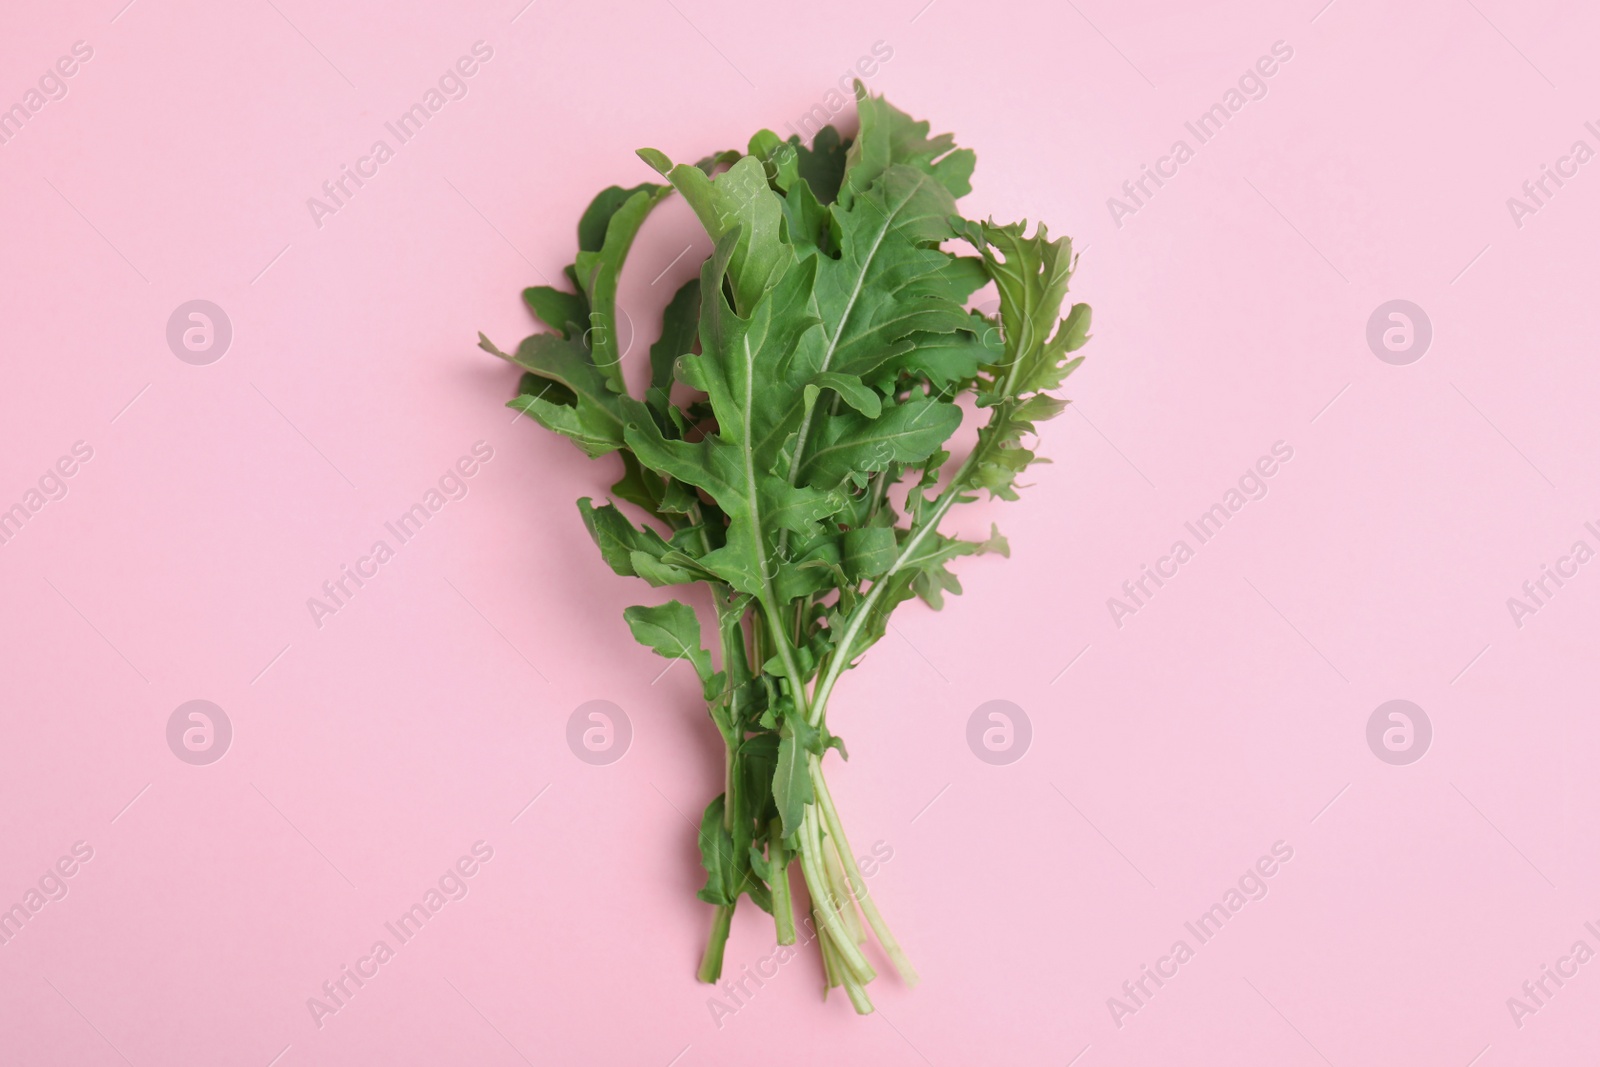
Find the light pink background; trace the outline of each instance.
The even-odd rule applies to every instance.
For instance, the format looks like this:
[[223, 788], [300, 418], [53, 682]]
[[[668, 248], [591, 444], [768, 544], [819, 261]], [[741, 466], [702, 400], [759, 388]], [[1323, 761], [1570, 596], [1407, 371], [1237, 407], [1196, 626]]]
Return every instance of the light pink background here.
[[[0, 153], [1, 507], [11, 506], [80, 439], [95, 455], [0, 553], [0, 906], [15, 902], [78, 840], [95, 856], [0, 954], [0, 1063], [35, 1065], [678, 1063], [1505, 1065], [1594, 1063], [1600, 962], [1590, 962], [1519, 1029], [1505, 1003], [1600, 921], [1599, 729], [1600, 564], [1590, 563], [1519, 630], [1505, 602], [1600, 520], [1594, 287], [1600, 163], [1590, 163], [1519, 229], [1505, 203], [1600, 118], [1594, 15], [1582, 5], [1465, 0], [1115, 4], [821, 3], [798, 9], [711, 0], [322, 5], [296, 0], [102, 0], [7, 8], [0, 31], [0, 105], [10, 105], [80, 39], [95, 55]], [[719, 1030], [692, 975], [707, 924], [691, 824], [720, 781], [719, 754], [690, 679], [632, 643], [619, 612], [664, 597], [603, 568], [572, 506], [612, 474], [503, 408], [515, 377], [473, 347], [478, 328], [508, 347], [532, 328], [516, 292], [571, 260], [577, 214], [601, 185], [650, 180], [637, 146], [689, 160], [797, 118], [878, 40], [894, 51], [869, 86], [979, 153], [969, 214], [1044, 219], [1084, 250], [1075, 290], [1095, 306], [1096, 335], [1023, 502], [972, 508], [973, 528], [998, 520], [1014, 554], [961, 562], [966, 591], [940, 617], [914, 604], [842, 688], [832, 720], [853, 756], [830, 773], [858, 850], [893, 848], [871, 887], [925, 978], [914, 992], [880, 979], [875, 1018], [820, 999], [815, 956], [790, 964]], [[1105, 603], [1278, 440], [1295, 450], [1269, 487], [1119, 630]], [[305, 603], [481, 439], [495, 458], [338, 616], [314, 626]], [[479, 839], [495, 853], [454, 901], [319, 1030], [306, 1004]], [[1119, 1029], [1106, 1004], [1278, 840], [1295, 850], [1269, 887]], [[468, 87], [320, 229], [305, 205], [479, 39], [494, 50]], [[1107, 202], [1280, 39], [1294, 59], [1136, 214], [1114, 225]], [[676, 201], [646, 225], [623, 298], [645, 325], [708, 246]], [[621, 763], [592, 768], [565, 747], [566, 716], [591, 698], [624, 706], [636, 735]], [[1368, 314], [1392, 298], [1415, 300], [1433, 320], [1433, 347], [1409, 367], [1380, 363], [1364, 340]], [[967, 716], [991, 698], [1025, 707], [1036, 735], [1020, 763], [986, 766], [966, 748]], [[1390, 767], [1366, 747], [1368, 715], [1394, 697], [1422, 705], [1436, 733], [1420, 763]], [[190, 767], [166, 747], [168, 715], [196, 697], [224, 707], [236, 734], [220, 763]], [[195, 297], [224, 307], [235, 337], [220, 363], [190, 367], [166, 347], [167, 316]], [[771, 952], [770, 921], [742, 906], [727, 954], [731, 973]]]

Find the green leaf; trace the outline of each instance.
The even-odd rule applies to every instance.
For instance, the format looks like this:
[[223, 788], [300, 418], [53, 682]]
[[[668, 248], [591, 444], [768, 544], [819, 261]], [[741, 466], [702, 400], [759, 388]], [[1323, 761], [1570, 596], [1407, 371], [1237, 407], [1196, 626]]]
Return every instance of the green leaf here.
[[843, 575], [837, 570], [840, 559], [840, 540], [836, 535], [825, 531], [816, 537], [792, 539], [788, 549], [787, 564], [781, 569], [774, 582], [777, 598], [783, 602], [811, 594], [823, 592], [835, 586], [835, 578]]
[[586, 336], [593, 355], [592, 361], [601, 371], [611, 389], [618, 394], [625, 391], [620, 365], [622, 355], [615, 316], [616, 290], [622, 267], [634, 239], [646, 216], [670, 191], [667, 187], [655, 184], [643, 184], [629, 191], [612, 186], [597, 197], [579, 223], [580, 251], [575, 258], [574, 269], [579, 284], [590, 306]]
[[877, 577], [885, 573], [894, 562], [899, 550], [895, 530], [889, 527], [869, 527], [845, 532], [842, 539], [842, 568], [853, 582]]
[[1086, 343], [1091, 316], [1087, 305], [1075, 305], [1064, 320], [1057, 321], [1072, 272], [1073, 261], [1070, 238], [1049, 241], [1047, 227], [1039, 223], [1032, 237], [1026, 236], [1026, 222], [1002, 226], [987, 223], [968, 223], [963, 235], [979, 249], [1000, 294], [1000, 315], [1004, 333], [1004, 354], [995, 365], [996, 377], [991, 402], [1006, 397], [1020, 397], [1056, 388], [1078, 363], [1065, 363], [1066, 356]]
[[706, 579], [708, 573], [697, 567], [680, 567], [667, 562], [663, 557], [653, 556], [643, 551], [636, 551], [630, 554], [630, 562], [636, 575], [656, 587], [679, 584], [685, 584]]
[[598, 252], [603, 248], [612, 220], [636, 194], [643, 192], [653, 195], [661, 193], [665, 187], [658, 184], [645, 183], [631, 188], [610, 185], [595, 196], [580, 218], [577, 231], [580, 252]]
[[739, 894], [740, 873], [736, 865], [733, 838], [724, 822], [725, 810], [725, 796], [719, 793], [705, 809], [698, 834], [698, 841], [702, 866], [707, 875], [705, 886], [696, 893], [697, 897], [706, 903], [721, 906], [729, 906], [735, 903]]
[[940, 334], [968, 328], [972, 323], [964, 302], [987, 280], [976, 266], [955, 269], [956, 258], [935, 246], [955, 234], [948, 221], [955, 204], [946, 190], [925, 174], [908, 167], [892, 166], [847, 209], [837, 204], [830, 210], [840, 229], [840, 258], [819, 257], [813, 313], [824, 322], [827, 345], [819, 371], [835, 371], [864, 376], [895, 352], [894, 343], [915, 333]]
[[874, 371], [872, 381], [878, 388], [888, 391], [902, 374], [925, 380], [937, 390], [948, 390], [973, 380], [983, 366], [1002, 360], [1004, 351], [1000, 328], [990, 326], [974, 313], [971, 328], [944, 334], [912, 334], [906, 340], [906, 347], [887, 360]]
[[804, 467], [802, 478], [804, 484], [826, 489], [836, 488], [850, 473], [881, 471], [892, 463], [906, 464], [920, 462], [937, 450], [959, 426], [962, 416], [960, 409], [953, 404], [926, 399], [912, 399], [886, 409], [880, 418], [871, 419], [854, 412], [844, 412], [827, 422]]
[[548, 286], [533, 286], [524, 289], [521, 297], [535, 315], [548, 326], [560, 332], [564, 338], [570, 340], [581, 336], [587, 327], [590, 309], [587, 298], [582, 293], [570, 293]]
[[849, 151], [845, 180], [847, 191], [859, 192], [867, 188], [892, 165], [903, 165], [917, 169], [933, 178], [956, 199], [971, 192], [970, 180], [976, 157], [971, 150], [955, 148], [953, 137], [946, 133], [929, 139], [930, 123], [912, 119], [880, 97], [867, 94], [860, 80], [855, 82], [861, 131]]
[[633, 554], [638, 553], [658, 560], [667, 550], [667, 544], [655, 531], [636, 527], [613, 505], [607, 504], [595, 508], [590, 498], [582, 498], [577, 502], [583, 522], [599, 548], [603, 559], [618, 575], [631, 576], [638, 573], [632, 561]]
[[882, 404], [878, 394], [864, 385], [858, 377], [833, 372], [824, 372], [812, 378], [807, 388], [816, 390], [831, 389], [848, 405], [858, 413], [870, 419], [875, 419], [881, 414]]
[[[801, 144], [798, 134], [792, 137], [791, 142], [795, 147], [798, 176], [804, 180], [820, 203], [826, 205], [835, 202], [844, 178], [849, 141], [842, 141], [836, 128], [829, 124], [816, 133], [809, 148]], [[857, 81], [858, 98], [862, 95]]]
[[815, 323], [797, 313], [811, 278], [810, 260], [790, 264], [790, 270], [757, 301], [749, 318], [740, 318], [728, 304], [720, 286], [738, 242], [738, 231], [729, 231], [720, 242], [702, 277], [701, 354], [681, 358], [685, 378], [706, 390], [717, 421], [717, 433], [696, 442], [667, 440], [648, 417], [632, 417], [626, 432], [627, 443], [650, 467], [708, 492], [728, 519], [726, 542], [700, 561], [743, 593], [762, 594], [781, 563], [774, 558], [774, 533], [783, 529], [807, 534], [822, 517], [838, 509], [839, 499], [818, 490], [791, 485], [772, 471], [787, 427], [798, 419], [804, 385], [798, 374], [780, 377], [781, 370], [794, 367], [799, 349]]
[[664, 173], [694, 210], [714, 244], [735, 231], [739, 235], [730, 255], [727, 273], [733, 288], [736, 308], [747, 314], [787, 268], [788, 257], [777, 237], [784, 214], [779, 196], [769, 187], [762, 161], [748, 155], [714, 180], [699, 168], [679, 164]]
[[480, 347], [501, 358], [525, 368], [544, 382], [537, 392], [521, 393], [507, 404], [515, 410], [523, 411], [545, 427], [568, 437], [593, 458], [614, 451], [623, 445], [623, 419], [617, 396], [609, 391], [604, 377], [581, 344], [552, 334], [536, 334], [524, 339], [513, 356], [502, 351], [480, 333]]
[[700, 283], [697, 277], [689, 280], [678, 290], [665, 309], [660, 337], [650, 348], [651, 379], [647, 394], [647, 403], [663, 426], [670, 425], [667, 413], [670, 403], [670, 390], [676, 363], [680, 356], [691, 353], [697, 339], [700, 310]]
[[611, 493], [618, 498], [637, 505], [652, 515], [660, 516], [666, 510], [664, 506], [667, 489], [663, 479], [655, 472], [646, 469], [631, 452], [625, 449], [620, 452], [625, 474], [611, 487]]
[[668, 659], [688, 659], [702, 681], [709, 681], [713, 674], [710, 654], [702, 648], [699, 621], [692, 608], [674, 599], [663, 605], [651, 607], [635, 606], [625, 609], [624, 616], [636, 640]]
[[[808, 680], [815, 665], [815, 661], [807, 647], [801, 646], [795, 650], [796, 668], [800, 675], [796, 681], [801, 684]], [[770, 676], [789, 678], [788, 670], [781, 657], [775, 654], [762, 665], [762, 670]]]
[[[816, 263], [816, 278], [809, 312], [821, 320], [823, 344], [814, 359], [815, 374], [840, 374], [869, 381], [888, 393], [900, 373], [923, 373], [915, 340], [970, 329], [973, 321], [963, 304], [986, 279], [976, 260], [961, 268], [956, 258], [939, 250], [936, 244], [954, 234], [949, 219], [955, 204], [946, 190], [927, 175], [909, 167], [891, 165], [868, 191], [828, 209], [840, 243], [838, 259], [815, 251], [802, 261]], [[785, 476], [797, 484], [828, 419], [807, 411], [800, 421]]]
[[789, 837], [799, 829], [806, 805], [814, 802], [815, 797], [809, 772], [809, 753], [802, 737], [796, 734], [797, 723], [802, 732], [810, 729], [799, 715], [787, 715], [783, 720], [775, 767], [772, 790], [773, 799], [782, 823], [783, 836]]
[[787, 142], [769, 129], [763, 128], [751, 137], [748, 147], [748, 154], [762, 161], [765, 174], [769, 183], [776, 192], [785, 193], [798, 177], [798, 157], [795, 148], [796, 136]]
[[754, 821], [764, 823], [777, 814], [774, 804], [772, 789], [778, 761], [779, 735], [769, 732], [763, 732], [746, 738], [738, 744], [739, 762], [742, 773], [739, 787], [746, 811]]

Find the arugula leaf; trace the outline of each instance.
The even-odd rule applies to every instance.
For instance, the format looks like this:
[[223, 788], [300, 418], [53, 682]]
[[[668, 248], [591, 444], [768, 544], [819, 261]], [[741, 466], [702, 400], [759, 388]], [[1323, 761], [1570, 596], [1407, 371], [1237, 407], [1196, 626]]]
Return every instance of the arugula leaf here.
[[582, 498], [577, 503], [585, 525], [598, 547], [602, 557], [616, 574], [635, 577], [639, 574], [631, 558], [637, 553], [657, 561], [668, 551], [667, 542], [652, 529], [635, 527], [614, 505], [606, 504], [596, 508], [590, 498]]
[[548, 429], [568, 437], [592, 458], [604, 455], [622, 446], [624, 422], [617, 395], [609, 391], [605, 375], [594, 365], [589, 353], [579, 342], [564, 339], [554, 334], [535, 334], [523, 340], [515, 354], [504, 353], [480, 333], [480, 348], [530, 371], [519, 387], [519, 394], [507, 405], [526, 414]]
[[914, 395], [911, 399], [886, 407], [878, 418], [870, 418], [856, 411], [841, 412], [826, 423], [803, 467], [802, 483], [825, 489], [837, 488], [852, 472], [878, 472], [892, 464], [916, 463], [927, 458], [945, 442], [960, 424], [963, 415], [957, 406]]
[[[975, 156], [857, 84], [859, 132], [851, 139], [826, 126], [810, 145], [760, 129], [744, 153], [722, 152], [682, 166], [652, 148], [638, 155], [669, 182], [603, 189], [582, 216], [567, 289], [529, 286], [522, 299], [546, 328], [507, 355], [480, 334], [480, 346], [523, 370], [512, 406], [597, 458], [615, 453], [622, 466], [609, 503], [580, 500], [579, 511], [608, 568], [658, 586], [705, 583], [716, 610], [721, 669], [703, 644], [696, 612], [679, 600], [623, 613], [633, 636], [661, 656], [691, 661], [724, 747], [723, 792], [707, 806], [697, 837], [707, 881], [698, 896], [716, 907], [698, 977], [715, 982], [740, 897], [771, 913], [780, 944], [796, 941], [790, 869], [799, 866], [821, 929], [826, 972], [862, 1012], [871, 1009], [863, 987], [875, 974], [861, 951], [863, 920], [906, 982], [917, 979], [859, 875], [822, 770], [830, 749], [845, 750], [826, 719], [840, 677], [885, 634], [893, 611], [916, 597], [935, 610], [962, 587], [956, 561], [1010, 550], [995, 527], [986, 539], [962, 539], [943, 528], [952, 510], [984, 496], [1016, 499], [1022, 473], [1039, 461], [1032, 438], [1066, 406], [1056, 392], [1080, 363], [1092, 320], [1088, 305], [1065, 303], [1074, 265], [1070, 243], [1039, 227], [962, 219], [956, 200], [969, 192]], [[616, 330], [616, 294], [625, 259], [651, 209], [674, 190], [681, 193], [712, 241], [713, 254], [667, 304], [641, 395], [627, 391]], [[957, 460], [949, 442], [974, 406], [979, 420], [975, 445]], [[984, 316], [967, 306], [990, 283], [999, 294], [998, 316]], [[971, 246], [971, 256], [945, 247], [957, 239]], [[644, 513], [638, 523], [618, 503]]]
[[636, 640], [668, 659], [688, 659], [704, 683], [714, 677], [710, 655], [701, 645], [700, 625], [693, 609], [674, 599], [663, 605], [653, 607], [635, 606], [625, 609], [624, 616]]
[[809, 771], [809, 756], [812, 746], [806, 742], [818, 736], [815, 728], [806, 723], [802, 717], [792, 715], [784, 717], [776, 758], [772, 789], [772, 796], [781, 820], [783, 837], [791, 837], [799, 830], [805, 806], [814, 802], [815, 794]]
[[678, 290], [665, 309], [661, 336], [650, 348], [651, 377], [646, 396], [647, 404], [663, 428], [671, 425], [669, 413], [671, 386], [677, 361], [680, 356], [691, 353], [697, 338], [700, 309], [700, 280], [693, 277]]
[[[738, 237], [730, 255], [727, 272], [733, 287], [736, 307], [747, 313], [787, 268], [789, 259], [778, 236], [784, 213], [778, 199], [769, 186], [763, 166], [757, 158], [748, 155], [714, 180], [699, 168], [681, 164], [662, 171], [688, 202], [715, 243], [726, 235], [737, 232]], [[656, 163], [666, 162], [663, 156]]]
[[701, 354], [680, 359], [686, 381], [706, 391], [717, 419], [718, 432], [697, 442], [668, 441], [648, 418], [635, 417], [626, 428], [626, 441], [642, 460], [676, 479], [707, 491], [728, 519], [725, 544], [702, 558], [702, 564], [742, 592], [762, 596], [776, 570], [771, 533], [779, 529], [808, 533], [818, 519], [837, 510], [838, 502], [824, 492], [792, 486], [770, 471], [779, 435], [773, 428], [774, 419], [786, 419], [787, 395], [804, 389], [764, 371], [790, 361], [802, 337], [812, 329], [812, 321], [774, 315], [774, 305], [784, 302], [783, 281], [800, 290], [808, 284], [809, 261], [794, 265], [777, 287], [764, 291], [748, 319], [740, 319], [722, 294], [722, 281], [739, 239], [737, 228], [724, 235], [703, 274], [701, 293], [716, 295], [702, 302]]
[[1004, 328], [1004, 358], [994, 366], [1001, 375], [987, 397], [1022, 396], [1057, 388], [1082, 360], [1065, 361], [1066, 355], [1082, 347], [1088, 338], [1090, 311], [1086, 304], [1075, 305], [1065, 320], [1056, 323], [1072, 272], [1071, 239], [1049, 240], [1046, 227], [1040, 223], [1032, 237], [1025, 236], [1026, 221], [1002, 227], [989, 223], [965, 223], [963, 235], [979, 249], [1001, 295], [1000, 317]]
[[970, 179], [975, 163], [975, 153], [968, 149], [956, 149], [952, 135], [944, 134], [929, 138], [930, 123], [917, 121], [890, 105], [883, 97], [867, 94], [862, 82], [855, 82], [861, 128], [859, 136], [850, 148], [844, 177], [847, 190], [858, 192], [868, 187], [891, 165], [901, 164], [913, 167], [931, 176], [955, 198], [971, 193]]
[[698, 835], [698, 841], [702, 866], [707, 875], [706, 884], [696, 894], [699, 899], [709, 904], [730, 907], [735, 904], [739, 895], [739, 872], [731, 833], [725, 822], [725, 795], [719, 794], [708, 805], [704, 812]]

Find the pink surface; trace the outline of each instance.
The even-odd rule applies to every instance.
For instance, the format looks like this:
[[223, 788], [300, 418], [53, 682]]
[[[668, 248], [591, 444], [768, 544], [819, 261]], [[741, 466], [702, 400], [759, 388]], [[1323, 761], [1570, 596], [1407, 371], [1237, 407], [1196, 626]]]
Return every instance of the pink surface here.
[[[38, 111], [0, 147], [0, 296], [8, 384], [0, 403], [0, 507], [41, 505], [1, 548], [0, 905], [41, 905], [0, 950], [0, 1063], [73, 1065], [667, 1063], [1566, 1065], [1600, 1058], [1600, 784], [1599, 563], [1568, 558], [1576, 541], [1600, 549], [1600, 434], [1593, 306], [1600, 171], [1573, 143], [1600, 150], [1594, 14], [1579, 6], [1459, 0], [1169, 4], [824, 3], [799, 11], [714, 0], [323, 5], [294, 1], [106, 0], [7, 8], [0, 37], [0, 106], [43, 84]], [[1018, 504], [975, 508], [974, 527], [998, 520], [1014, 553], [960, 564], [967, 591], [938, 616], [914, 604], [840, 691], [832, 721], [853, 755], [830, 774], [858, 850], [888, 853], [871, 886], [925, 979], [914, 992], [882, 978], [870, 1019], [819, 998], [820, 966], [808, 952], [718, 1023], [692, 973], [707, 925], [691, 823], [720, 780], [718, 748], [690, 681], [631, 642], [620, 609], [665, 598], [603, 567], [572, 507], [611, 473], [503, 408], [514, 377], [473, 347], [478, 328], [507, 345], [531, 329], [516, 291], [571, 260], [575, 218], [600, 185], [648, 180], [639, 145], [688, 160], [802, 116], [878, 41], [893, 51], [868, 85], [979, 153], [970, 214], [1045, 219], [1084, 251], [1075, 289], [1096, 308], [1096, 338], [1042, 449], [1055, 459]], [[624, 283], [624, 303], [647, 324], [708, 245], [677, 201], [648, 222]], [[634, 734], [621, 762], [589, 766], [565, 744], [568, 714], [591, 699], [624, 707]], [[988, 700], [1014, 701], [1033, 723], [1026, 759], [990, 766], [967, 748], [967, 719]], [[1368, 348], [1368, 316], [1395, 298], [1426, 309], [1433, 341], [1421, 360], [1395, 366]], [[226, 311], [232, 346], [209, 366], [176, 359], [165, 334], [175, 308], [201, 298]], [[1425, 757], [1395, 766], [1367, 745], [1373, 709], [1396, 698], [1420, 705], [1433, 727]], [[232, 746], [210, 765], [180, 761], [167, 741], [173, 710], [196, 699], [224, 709]], [[384, 129], [480, 43], [478, 60], [421, 132], [399, 146]], [[395, 552], [338, 612], [314, 621], [306, 602], [384, 538]], [[396, 150], [337, 212], [314, 218], [306, 201], [385, 138]], [[1204, 545], [1187, 528], [1281, 442], [1282, 461]], [[732, 974], [772, 952], [771, 924], [743, 906], [727, 954]], [[385, 528], [441, 482], [452, 498], [404, 545]], [[1182, 539], [1193, 554], [1137, 604], [1120, 591]], [[307, 1006], [346, 966], [375, 970], [334, 1015]], [[1238, 111], [1204, 144], [1185, 126], [1242, 85]], [[442, 885], [439, 911], [403, 944], [386, 926]], [[1187, 928], [1236, 886], [1238, 910], [1204, 943]], [[1172, 175], [1127, 198], [1145, 164]], [[1528, 599], [1546, 563], [1570, 576]]]

